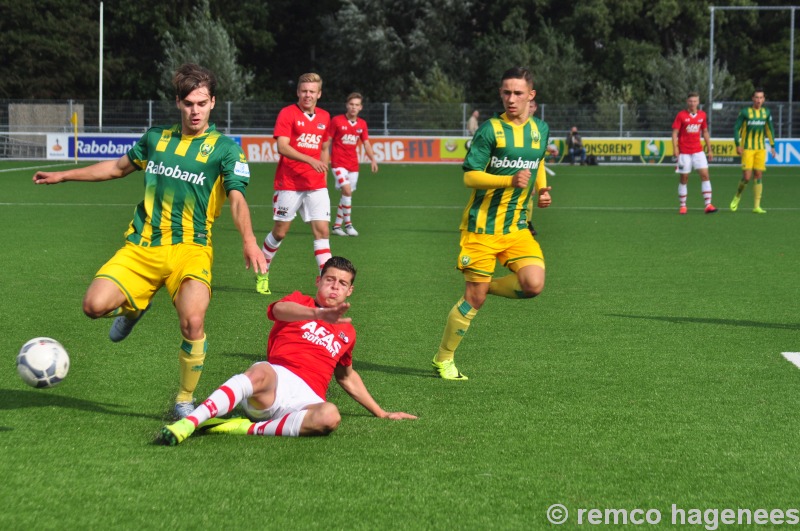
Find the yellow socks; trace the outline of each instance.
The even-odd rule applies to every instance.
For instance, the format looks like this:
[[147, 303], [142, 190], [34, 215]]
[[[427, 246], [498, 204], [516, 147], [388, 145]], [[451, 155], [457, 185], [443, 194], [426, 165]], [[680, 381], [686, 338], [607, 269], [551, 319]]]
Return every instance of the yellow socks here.
[[489, 285], [489, 294], [497, 296], [501, 296], [506, 298], [517, 299], [530, 298], [525, 296], [516, 274], [513, 273], [500, 278], [492, 280]]
[[455, 351], [469, 327], [473, 318], [477, 314], [477, 310], [473, 308], [462, 297], [449, 312], [446, 325], [440, 346], [436, 355], [436, 362], [439, 363], [453, 359]]
[[762, 188], [763, 188], [761, 179], [755, 179], [753, 190], [754, 194], [754, 209], [760, 209], [760, 203], [762, 195]]
[[176, 402], [191, 402], [193, 398], [193, 393], [197, 386], [202, 373], [207, 346], [206, 336], [204, 335], [202, 339], [194, 340], [190, 340], [183, 338], [179, 353], [180, 377], [180, 390], [177, 396]]

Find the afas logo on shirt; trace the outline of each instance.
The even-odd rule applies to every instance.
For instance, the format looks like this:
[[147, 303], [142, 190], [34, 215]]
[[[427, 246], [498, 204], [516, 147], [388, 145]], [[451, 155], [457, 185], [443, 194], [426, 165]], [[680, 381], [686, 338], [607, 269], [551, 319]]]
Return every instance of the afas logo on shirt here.
[[685, 129], [687, 133], [696, 133], [700, 131], [701, 125], [702, 124], [688, 124]]
[[[309, 322], [300, 327], [304, 331], [302, 338], [307, 340], [312, 343], [323, 347], [334, 357], [339, 354], [342, 344], [337, 340], [333, 333], [323, 326], [314, 321]], [[347, 344], [349, 340], [345, 335], [343, 339]], [[340, 331], [340, 338], [343, 334]]]
[[307, 133], [302, 133], [297, 139], [297, 147], [307, 148], [312, 149], [318, 149], [321, 143], [322, 135], [319, 135]]

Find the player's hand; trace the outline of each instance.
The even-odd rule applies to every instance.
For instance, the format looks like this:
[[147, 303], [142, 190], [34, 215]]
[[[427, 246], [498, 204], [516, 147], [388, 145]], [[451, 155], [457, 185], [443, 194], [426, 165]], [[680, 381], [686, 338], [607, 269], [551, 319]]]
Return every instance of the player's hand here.
[[245, 268], [249, 270], [252, 265], [254, 271], [259, 274], [267, 273], [267, 264], [265, 256], [259, 247], [255, 242], [251, 242], [244, 245], [243, 252]]
[[743, 153], [743, 147], [741, 146], [737, 146], [736, 149], [737, 154], [741, 156]]
[[319, 160], [313, 159], [311, 163], [310, 164], [314, 170], [318, 172], [319, 173], [327, 173], [328, 169], [328, 165], [325, 163]]
[[332, 307], [318, 308], [316, 309], [317, 319], [333, 324], [351, 323], [352, 319], [343, 317], [350, 307], [350, 303], [344, 302]]
[[523, 169], [515, 173], [512, 179], [512, 187], [517, 188], [524, 188], [527, 186], [531, 176], [531, 172], [527, 169]]
[[36, 172], [32, 179], [34, 184], [55, 184], [63, 182], [63, 175], [59, 172]]
[[775, 147], [771, 147], [770, 149], [770, 153], [773, 158], [776, 158], [776, 152], [774, 148]]
[[377, 162], [373, 160], [372, 162], [371, 160], [371, 169], [372, 173], [377, 173], [378, 171], [378, 166]]
[[552, 201], [549, 192], [551, 189], [551, 187], [546, 187], [539, 190], [538, 201], [537, 206], [540, 208], [546, 208], [550, 206]]
[[389, 412], [384, 418], [391, 420], [415, 420], [419, 417], [404, 412]]
[[707, 155], [707, 159], [709, 162], [713, 160], [713, 153], [711, 149], [709, 149]]

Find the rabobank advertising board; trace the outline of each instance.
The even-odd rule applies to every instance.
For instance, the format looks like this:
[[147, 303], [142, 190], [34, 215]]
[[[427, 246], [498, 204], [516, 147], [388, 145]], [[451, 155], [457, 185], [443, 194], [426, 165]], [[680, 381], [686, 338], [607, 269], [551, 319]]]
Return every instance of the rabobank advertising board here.
[[[462, 163], [472, 139], [461, 137], [405, 137], [375, 136], [370, 138], [378, 163]], [[584, 145], [588, 155], [594, 155], [600, 164], [619, 164], [672, 165], [672, 143], [670, 138], [584, 138]], [[77, 148], [79, 160], [91, 160], [114, 159], [124, 155], [139, 139], [140, 135], [120, 134], [86, 134], [78, 137]], [[239, 144], [250, 162], [277, 162], [279, 157], [275, 140], [272, 136], [256, 135], [230, 135]], [[776, 157], [768, 156], [767, 165], [772, 166], [800, 166], [800, 139], [780, 139], [775, 142]], [[75, 143], [73, 134], [47, 134], [47, 159], [75, 159]], [[741, 164], [733, 141], [728, 139], [712, 139], [713, 159], [711, 164]], [[558, 155], [546, 158], [548, 163], [565, 163], [569, 161], [563, 139], [553, 139], [552, 143], [558, 148]]]

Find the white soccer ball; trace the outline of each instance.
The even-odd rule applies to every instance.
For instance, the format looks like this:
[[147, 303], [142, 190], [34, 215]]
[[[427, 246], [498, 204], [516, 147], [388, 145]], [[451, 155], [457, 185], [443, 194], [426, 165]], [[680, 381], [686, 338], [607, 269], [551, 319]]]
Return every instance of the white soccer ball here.
[[30, 340], [23, 345], [16, 359], [18, 373], [23, 381], [30, 386], [38, 388], [47, 388], [55, 386], [67, 376], [70, 363], [69, 357], [63, 346], [56, 340], [45, 337], [38, 337]]

